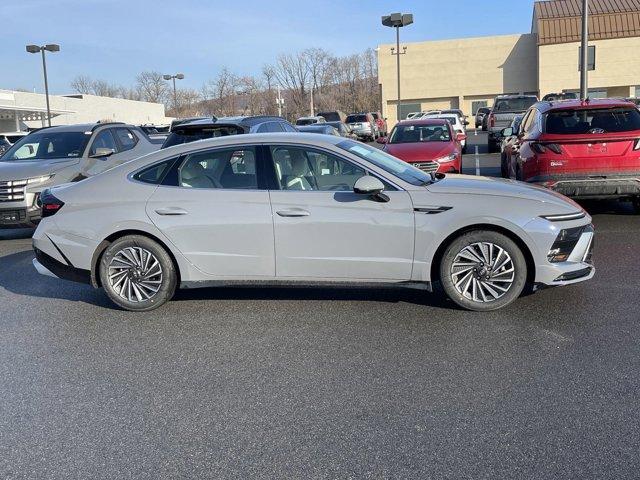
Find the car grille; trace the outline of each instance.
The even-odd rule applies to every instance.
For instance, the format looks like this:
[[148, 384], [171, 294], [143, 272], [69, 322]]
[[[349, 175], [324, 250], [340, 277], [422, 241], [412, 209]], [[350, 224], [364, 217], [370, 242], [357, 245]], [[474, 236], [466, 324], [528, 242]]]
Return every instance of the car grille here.
[[412, 163], [412, 167], [413, 166], [427, 173], [433, 173], [437, 172], [439, 165], [438, 163], [433, 161], [428, 161], [430, 162], [422, 162]]
[[25, 197], [25, 187], [27, 182], [23, 180], [19, 180], [15, 181], [0, 181], [0, 202], [24, 201]]

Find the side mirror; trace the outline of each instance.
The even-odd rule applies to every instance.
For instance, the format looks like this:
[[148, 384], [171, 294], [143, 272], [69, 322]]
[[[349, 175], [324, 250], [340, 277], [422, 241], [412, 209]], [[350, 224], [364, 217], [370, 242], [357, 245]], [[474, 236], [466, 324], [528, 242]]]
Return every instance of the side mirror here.
[[461, 142], [465, 140], [466, 140], [467, 136], [466, 134], [462, 133], [457, 133], [456, 136], [456, 141]]
[[386, 144], [387, 142], [387, 137], [378, 137], [376, 141], [380, 144]]
[[465, 126], [469, 125], [471, 123], [467, 120], [466, 120], [463, 122]]
[[94, 153], [90, 155], [90, 158], [98, 158], [107, 157], [115, 153], [114, 149], [108, 148], [104, 148], [100, 147], [99, 149], [98, 147]]
[[505, 128], [501, 131], [501, 136], [504, 137], [508, 137], [513, 135], [513, 128], [509, 127]]
[[380, 180], [370, 175], [361, 176], [355, 183], [353, 189], [355, 194], [370, 195], [373, 200], [380, 202], [389, 202], [389, 197], [383, 193], [384, 185]]

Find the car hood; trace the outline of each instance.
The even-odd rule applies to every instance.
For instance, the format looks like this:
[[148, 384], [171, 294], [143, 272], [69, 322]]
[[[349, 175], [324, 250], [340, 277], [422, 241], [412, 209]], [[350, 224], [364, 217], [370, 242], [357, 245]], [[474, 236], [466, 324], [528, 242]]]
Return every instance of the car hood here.
[[63, 158], [62, 159], [32, 160], [0, 161], [0, 181], [16, 180], [20, 180], [42, 176], [52, 174], [67, 167], [78, 163], [80, 159], [76, 158], [71, 159]]
[[449, 142], [416, 142], [411, 143], [386, 144], [384, 150], [387, 153], [407, 162], [418, 161], [433, 160], [454, 153], [455, 149], [454, 145]]
[[431, 192], [440, 194], [487, 195], [525, 199], [557, 206], [573, 212], [583, 210], [580, 206], [572, 200], [554, 191], [541, 187], [513, 180], [469, 175], [448, 175], [443, 179], [426, 187]]

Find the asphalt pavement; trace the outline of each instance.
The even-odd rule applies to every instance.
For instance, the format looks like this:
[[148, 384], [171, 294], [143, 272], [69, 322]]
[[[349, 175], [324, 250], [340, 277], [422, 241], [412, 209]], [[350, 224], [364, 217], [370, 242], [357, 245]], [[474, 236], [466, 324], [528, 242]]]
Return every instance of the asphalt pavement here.
[[[155, 312], [135, 314], [114, 309], [104, 294], [90, 287], [39, 276], [31, 267], [30, 231], [0, 231], [0, 478], [298, 478], [543, 479], [638, 478], [640, 469], [640, 347], [640, 219], [627, 205], [612, 202], [587, 204], [597, 230], [594, 259], [598, 270], [593, 280], [569, 287], [539, 291], [500, 311], [488, 313], [463, 312], [437, 296], [411, 290], [236, 288], [179, 291], [175, 300]], [[481, 144], [478, 160], [482, 175], [498, 173], [498, 155], [484, 155], [485, 136], [472, 134], [464, 171], [476, 172], [475, 144]]]

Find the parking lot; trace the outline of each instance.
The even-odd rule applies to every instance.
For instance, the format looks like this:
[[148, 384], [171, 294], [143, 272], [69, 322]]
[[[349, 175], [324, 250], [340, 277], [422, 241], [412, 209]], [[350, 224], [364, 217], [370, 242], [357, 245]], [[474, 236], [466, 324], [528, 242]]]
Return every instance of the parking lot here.
[[[504, 310], [488, 313], [464, 312], [438, 296], [412, 290], [342, 289], [221, 288], [178, 292], [174, 301], [153, 312], [135, 314], [115, 309], [101, 290], [38, 275], [32, 266], [30, 231], [0, 231], [0, 478], [131, 478], [265, 477], [286, 478], [629, 478], [637, 475], [640, 434], [637, 399], [640, 391], [638, 267], [640, 219], [627, 204], [589, 203], [597, 234], [594, 258], [598, 272], [593, 280], [566, 288], [543, 290], [523, 298]], [[497, 174], [499, 155], [485, 155], [486, 137], [472, 135], [463, 171], [476, 173], [475, 144], [480, 145], [479, 166], [482, 174]]]

